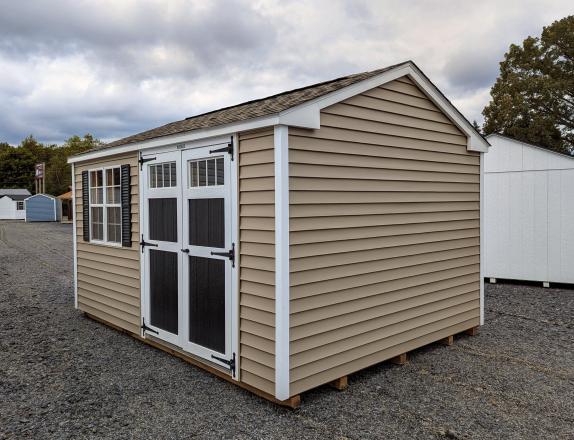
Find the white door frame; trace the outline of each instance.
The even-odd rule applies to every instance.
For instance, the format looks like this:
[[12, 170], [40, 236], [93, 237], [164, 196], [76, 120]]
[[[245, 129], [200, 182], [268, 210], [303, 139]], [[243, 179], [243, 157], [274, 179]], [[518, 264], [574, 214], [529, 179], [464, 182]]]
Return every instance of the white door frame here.
[[[226, 319], [230, 319], [230, 341], [226, 341], [226, 346], [230, 356], [235, 356], [235, 368], [231, 378], [240, 381], [239, 332], [239, 260], [240, 256], [239, 239], [239, 206], [238, 197], [239, 193], [238, 176], [238, 135], [235, 133], [230, 135], [196, 141], [176, 146], [172, 145], [142, 150], [140, 156], [146, 158], [153, 157], [154, 154], [162, 154], [170, 152], [180, 154], [180, 152], [209, 146], [213, 149], [217, 149], [227, 146], [231, 141], [233, 150], [233, 158], [230, 162], [229, 169], [229, 198], [230, 222], [226, 232], [229, 230], [229, 242], [235, 244], [235, 266], [231, 270], [229, 283], [230, 307], [226, 312]], [[149, 239], [146, 235], [148, 231], [144, 230], [145, 196], [147, 171], [146, 162], [142, 168], [146, 171], [140, 170], [139, 186], [140, 234], [144, 232], [144, 239]], [[147, 270], [146, 263], [149, 259], [140, 254], [140, 277], [141, 319], [143, 320], [149, 306], [146, 302], [145, 294], [147, 285]], [[178, 198], [178, 246], [183, 245], [183, 217], [181, 209], [182, 197]], [[182, 186], [187, 180], [187, 168], [180, 156], [179, 162], [178, 190], [182, 192]], [[184, 305], [178, 303], [180, 328], [178, 340], [173, 344], [183, 348], [180, 339], [183, 335], [181, 323], [185, 322], [183, 314]], [[220, 362], [206, 357], [206, 361], [222, 366]], [[183, 292], [182, 282], [183, 278], [180, 273], [179, 290]], [[140, 336], [144, 338], [148, 335], [142, 327]], [[184, 254], [180, 249], [178, 262]], [[183, 268], [183, 264], [179, 262], [179, 269]], [[146, 318], [146, 326], [149, 324]]]

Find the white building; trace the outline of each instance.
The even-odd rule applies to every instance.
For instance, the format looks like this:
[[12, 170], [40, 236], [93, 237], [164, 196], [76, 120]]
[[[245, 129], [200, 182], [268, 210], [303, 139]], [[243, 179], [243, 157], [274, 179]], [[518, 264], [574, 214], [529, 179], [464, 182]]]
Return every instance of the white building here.
[[25, 219], [25, 205], [24, 200], [32, 194], [26, 189], [0, 189], [0, 219], [10, 219], [12, 220]]
[[574, 157], [558, 153], [497, 134], [487, 136], [492, 147], [485, 157], [485, 277], [506, 279], [536, 281], [563, 283], [574, 283]]

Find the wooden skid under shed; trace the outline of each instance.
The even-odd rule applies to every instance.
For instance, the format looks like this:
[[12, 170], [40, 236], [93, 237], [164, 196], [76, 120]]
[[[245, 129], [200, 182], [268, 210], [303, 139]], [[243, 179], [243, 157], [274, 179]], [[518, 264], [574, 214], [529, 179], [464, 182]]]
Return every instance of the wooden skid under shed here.
[[[190, 364], [194, 365], [244, 389], [253, 393], [271, 402], [288, 408], [295, 409], [299, 407], [301, 403], [300, 395], [293, 396], [286, 400], [280, 401], [273, 396], [247, 384], [233, 380], [229, 374], [223, 370], [207, 364], [200, 360], [194, 357], [181, 352], [166, 345], [149, 338], [144, 338], [127, 330], [121, 328], [105, 320], [84, 311], [85, 316], [135, 338], [142, 342], [175, 356]], [[328, 383], [330, 386], [338, 390], [345, 390], [348, 386], [348, 376], [344, 376]], [[408, 361], [407, 353], [403, 353], [387, 360], [397, 365], [405, 365]], [[452, 345], [454, 338], [453, 334], [436, 342], [446, 345]], [[466, 330], [461, 333], [473, 336], [477, 335], [479, 327], [477, 326]]]

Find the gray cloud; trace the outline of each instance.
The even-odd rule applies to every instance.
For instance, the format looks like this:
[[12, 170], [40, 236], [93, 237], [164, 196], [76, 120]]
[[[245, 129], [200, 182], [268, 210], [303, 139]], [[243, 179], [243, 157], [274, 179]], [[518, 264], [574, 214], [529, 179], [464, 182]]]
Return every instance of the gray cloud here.
[[503, 56], [498, 52], [477, 51], [461, 52], [456, 54], [445, 63], [445, 71], [450, 84], [455, 88], [460, 88], [464, 90], [476, 90], [477, 88], [490, 87], [493, 83], [498, 73], [499, 62]]
[[179, 3], [177, 8], [166, 7], [164, 2], [139, 2], [126, 10], [117, 11], [98, 2], [91, 3], [65, 0], [40, 3], [32, 9], [27, 2], [7, 2], [0, 15], [0, 51], [13, 58], [25, 59], [34, 56], [54, 57], [81, 54], [104, 70], [110, 69], [114, 75], [125, 73], [135, 80], [158, 76], [194, 76], [207, 69], [220, 68], [231, 61], [235, 63], [252, 55], [263, 56], [275, 45], [274, 29], [263, 17], [243, 2], [220, 0], [206, 3], [208, 7], [192, 7], [192, 3]]
[[478, 119], [498, 70], [498, 63], [509, 44], [541, 31], [542, 26], [570, 12], [569, 0], [549, 2], [526, 0], [518, 5], [489, 1], [462, 6], [456, 1], [386, 1], [318, 0], [313, 2], [268, 0], [218, 0], [211, 2], [183, 0], [85, 0], [55, 0], [31, 3], [0, 0], [0, 141], [18, 142], [30, 133], [47, 142], [61, 142], [73, 134], [91, 133], [103, 139], [117, 138], [205, 111], [351, 73], [376, 68], [412, 58], [470, 119]]

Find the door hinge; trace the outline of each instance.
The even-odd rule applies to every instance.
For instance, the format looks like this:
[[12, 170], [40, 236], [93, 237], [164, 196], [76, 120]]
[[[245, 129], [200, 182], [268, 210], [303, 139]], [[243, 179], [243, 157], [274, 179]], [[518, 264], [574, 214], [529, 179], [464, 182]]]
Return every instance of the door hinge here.
[[145, 324], [145, 318], [142, 318], [142, 323], [141, 328], [145, 334], [146, 331], [149, 332], [157, 334], [159, 334], [158, 331], [155, 330], [149, 327]]
[[158, 244], [154, 244], [149, 242], [144, 241], [144, 238], [142, 233], [141, 238], [140, 244], [142, 253], [144, 252], [144, 250], [145, 246], [158, 247]]
[[229, 251], [225, 252], [216, 252], [212, 251], [210, 255], [227, 257], [232, 263], [232, 266], [234, 269], [235, 265], [235, 245], [233, 242], [232, 247]]
[[226, 365], [227, 365], [230, 370], [233, 377], [235, 377], [236, 363], [236, 355], [234, 352], [231, 359], [226, 359], [213, 355], [211, 355], [211, 359], [212, 358]]
[[216, 153], [220, 153], [225, 152], [231, 155], [231, 159], [233, 162], [234, 156], [234, 150], [233, 137], [231, 137], [230, 141], [226, 147], [221, 148], [209, 151], [210, 154]]
[[144, 157], [140, 155], [140, 157], [138, 161], [140, 165], [140, 171], [143, 170], [143, 164], [146, 162], [152, 161], [156, 159], [156, 157], [142, 158]]

